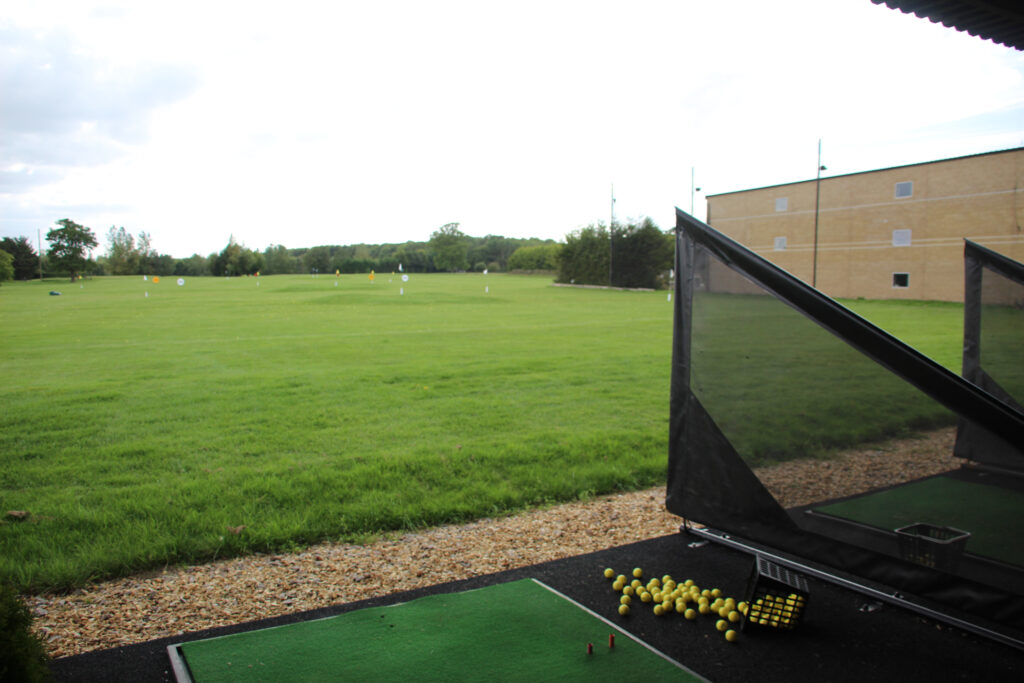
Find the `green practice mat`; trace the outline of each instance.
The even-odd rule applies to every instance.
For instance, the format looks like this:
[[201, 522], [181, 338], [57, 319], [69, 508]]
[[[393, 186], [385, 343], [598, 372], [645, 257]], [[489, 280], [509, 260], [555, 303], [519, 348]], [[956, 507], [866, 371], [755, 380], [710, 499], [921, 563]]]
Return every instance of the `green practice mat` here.
[[1024, 494], [998, 487], [964, 481], [949, 477], [935, 477], [814, 509], [819, 512], [889, 531], [918, 522], [953, 527], [971, 533], [965, 551], [1016, 565], [1024, 565], [1024, 515]]
[[[196, 683], [213, 681], [442, 680], [475, 681], [525, 681], [554, 680], [620, 681], [704, 680], [697, 675], [617, 629], [613, 625], [538, 582], [527, 579], [454, 594], [432, 595], [397, 605], [360, 610], [322, 619], [177, 645]], [[609, 634], [615, 634], [614, 647], [609, 648]], [[593, 643], [593, 654], [587, 654], [587, 643]]]

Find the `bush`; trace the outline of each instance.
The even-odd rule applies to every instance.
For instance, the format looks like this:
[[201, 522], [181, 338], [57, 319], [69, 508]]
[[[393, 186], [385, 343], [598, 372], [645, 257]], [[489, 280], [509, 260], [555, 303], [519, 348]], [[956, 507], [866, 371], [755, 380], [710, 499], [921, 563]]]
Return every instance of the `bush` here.
[[672, 266], [673, 246], [671, 236], [661, 232], [648, 217], [638, 223], [614, 224], [612, 233], [602, 224], [588, 226], [567, 235], [566, 241], [557, 254], [559, 282], [634, 288], [659, 288], [663, 275]]
[[0, 250], [0, 282], [13, 279], [14, 277], [13, 256], [2, 250]]
[[28, 682], [53, 680], [47, 665], [48, 658], [42, 643], [30, 630], [32, 616], [28, 609], [19, 599], [14, 589], [6, 584], [0, 584], [0, 681], [23, 681]]
[[551, 244], [537, 245], [520, 247], [510, 256], [507, 267], [511, 270], [536, 271], [556, 271], [558, 267], [558, 252], [560, 244]]

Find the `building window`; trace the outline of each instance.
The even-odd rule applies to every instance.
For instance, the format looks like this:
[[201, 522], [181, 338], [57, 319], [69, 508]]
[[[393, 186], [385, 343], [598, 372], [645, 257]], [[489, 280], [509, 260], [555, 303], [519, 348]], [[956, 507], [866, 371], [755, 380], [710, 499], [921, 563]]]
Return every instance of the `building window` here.
[[892, 246], [896, 247], [911, 246], [911, 229], [898, 229], [892, 231]]
[[779, 197], [775, 199], [775, 212], [783, 212], [788, 210], [788, 197]]
[[913, 181], [906, 181], [904, 182], [897, 182], [895, 185], [895, 190], [894, 194], [895, 198], [904, 198], [911, 197], [913, 193]]
[[904, 272], [900, 273], [892, 273], [892, 288], [909, 288], [909, 273]]
[[779, 251], [786, 250], [787, 246], [787, 236], [778, 236], [774, 238], [774, 250]]

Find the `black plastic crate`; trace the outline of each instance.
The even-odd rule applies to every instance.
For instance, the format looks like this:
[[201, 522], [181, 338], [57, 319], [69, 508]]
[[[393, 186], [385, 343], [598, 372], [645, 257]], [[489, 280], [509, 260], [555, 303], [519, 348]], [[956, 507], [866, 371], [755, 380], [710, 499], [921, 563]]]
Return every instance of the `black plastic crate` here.
[[761, 557], [757, 557], [748, 583], [747, 606], [742, 630], [755, 629], [766, 629], [793, 630], [804, 620], [809, 597], [809, 589], [806, 577], [796, 572], [784, 568]]
[[951, 527], [931, 525], [926, 523], [917, 523], [895, 529], [899, 544], [899, 551], [902, 558], [911, 562], [943, 571], [954, 571], [958, 565], [971, 533]]

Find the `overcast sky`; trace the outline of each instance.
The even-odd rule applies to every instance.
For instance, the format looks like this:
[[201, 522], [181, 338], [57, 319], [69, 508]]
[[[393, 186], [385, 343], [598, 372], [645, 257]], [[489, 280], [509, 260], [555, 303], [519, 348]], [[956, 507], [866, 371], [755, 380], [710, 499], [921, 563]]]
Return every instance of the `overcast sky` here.
[[443, 223], [458, 222], [467, 235], [560, 238], [583, 225], [609, 219], [613, 183], [617, 219], [650, 216], [665, 230], [674, 224], [673, 207], [691, 205], [691, 169], [695, 169], [697, 217], [704, 217], [704, 195], [814, 178], [820, 137], [826, 176], [1024, 146], [1024, 54], [863, 0], [631, 1], [307, 2], [61, 2], [5, 0], [0, 5], [0, 235], [36, 238], [64, 217], [91, 227], [102, 240], [111, 226], [150, 233], [156, 250], [178, 257], [220, 251], [232, 235], [251, 249], [424, 240]]

